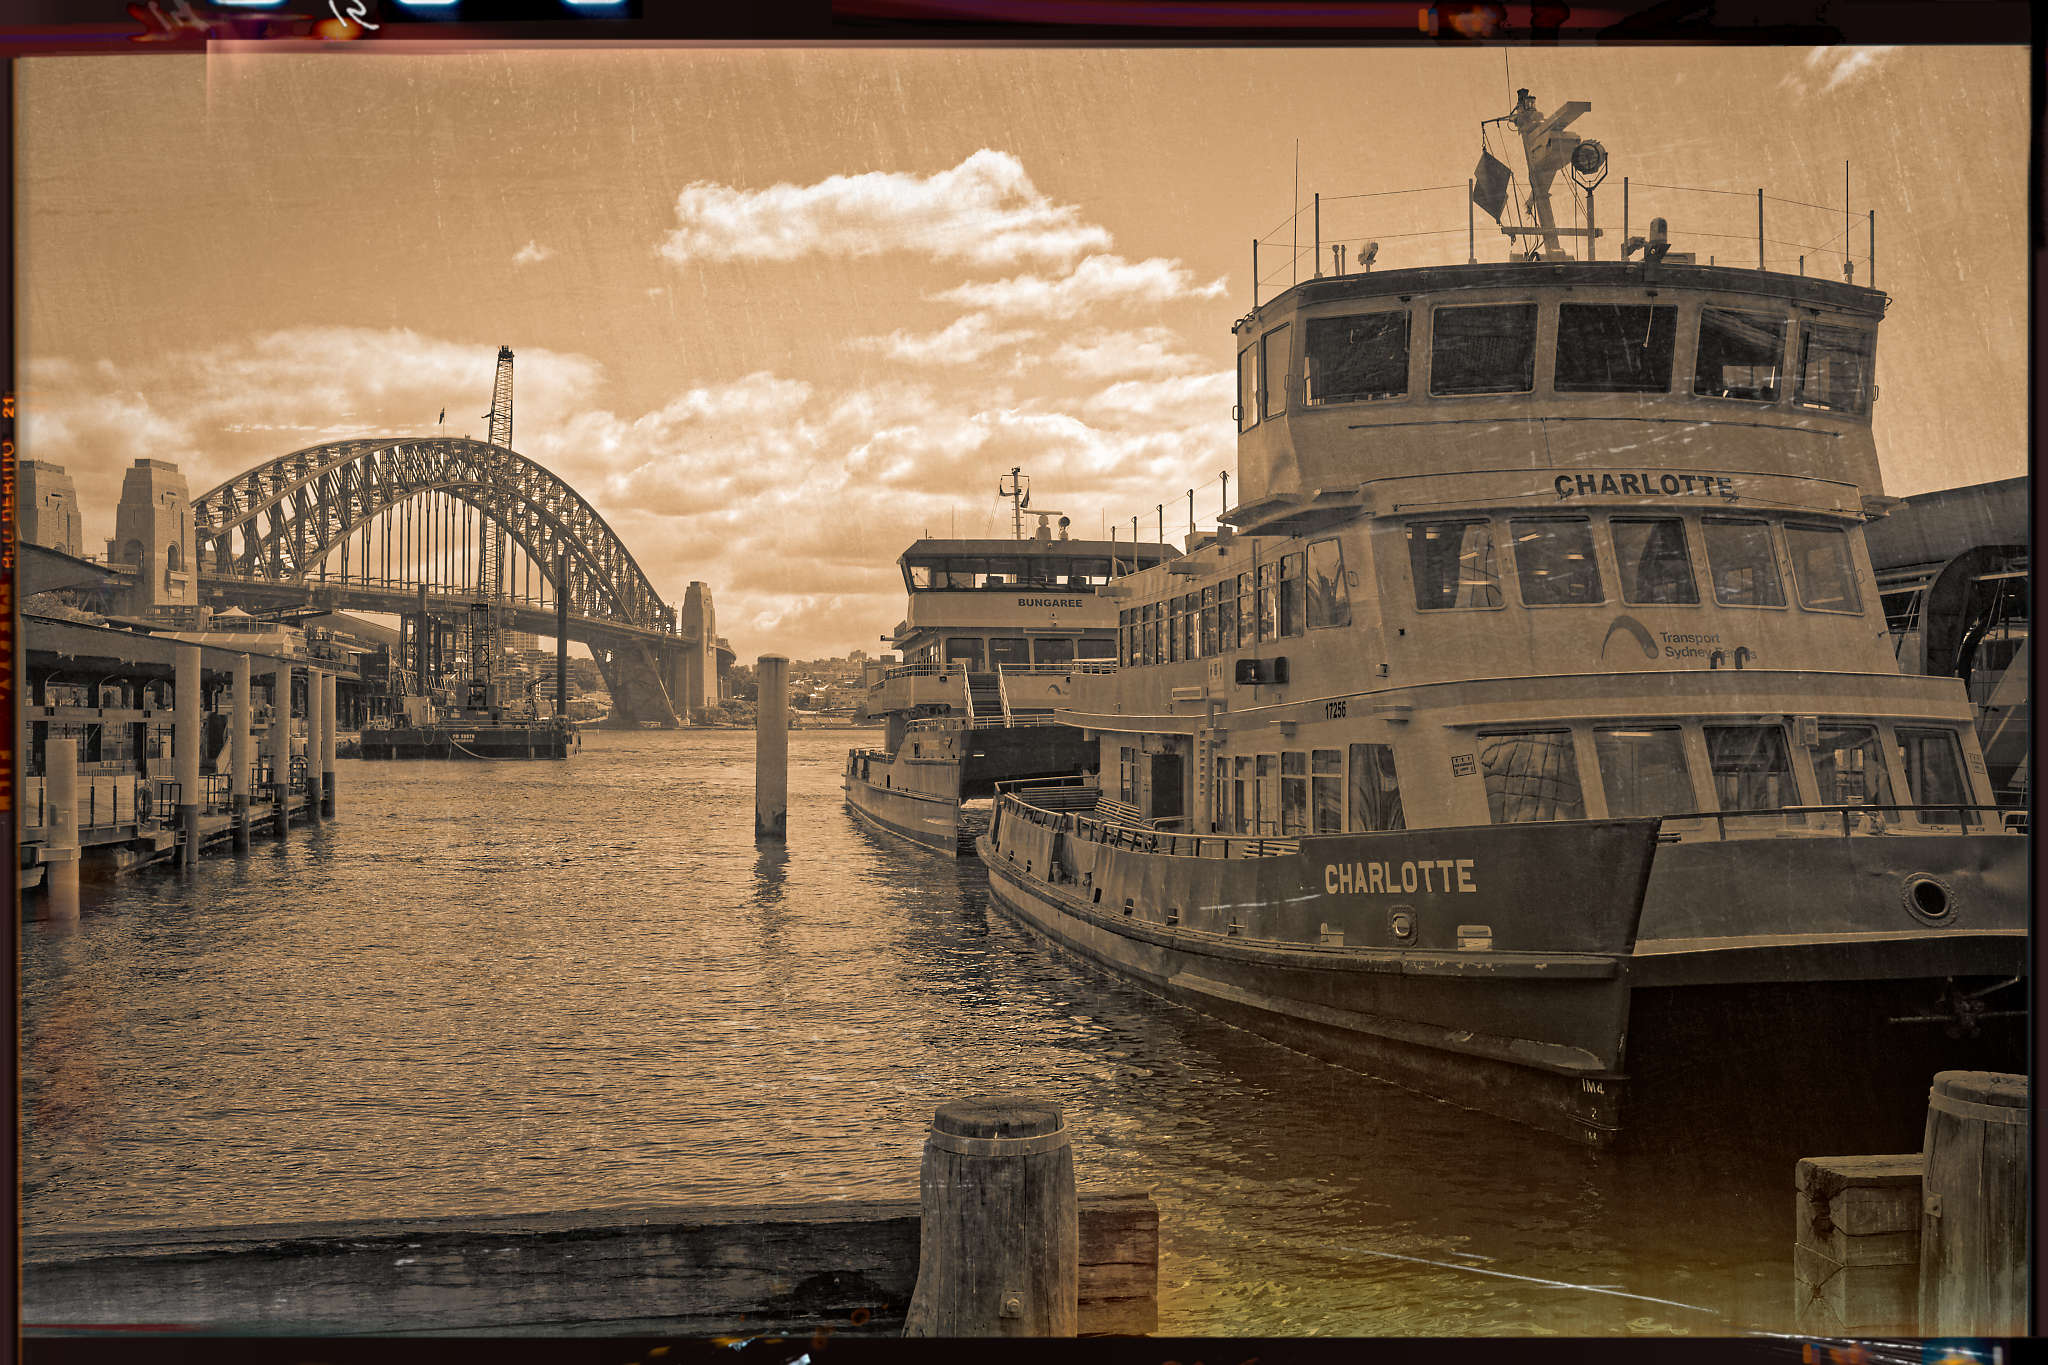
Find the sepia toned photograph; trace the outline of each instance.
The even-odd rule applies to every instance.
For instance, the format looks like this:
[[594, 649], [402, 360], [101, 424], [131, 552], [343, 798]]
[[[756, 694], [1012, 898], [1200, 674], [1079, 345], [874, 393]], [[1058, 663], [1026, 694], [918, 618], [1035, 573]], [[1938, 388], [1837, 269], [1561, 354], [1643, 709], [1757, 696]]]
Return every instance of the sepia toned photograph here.
[[2022, 1337], [2030, 1330], [2029, 50], [2020, 47], [692, 45], [216, 43], [190, 53], [31, 56], [13, 65], [19, 1142], [22, 1328], [30, 1336], [647, 1336], [728, 1341], [904, 1337], [1778, 1338], [1895, 1344]]

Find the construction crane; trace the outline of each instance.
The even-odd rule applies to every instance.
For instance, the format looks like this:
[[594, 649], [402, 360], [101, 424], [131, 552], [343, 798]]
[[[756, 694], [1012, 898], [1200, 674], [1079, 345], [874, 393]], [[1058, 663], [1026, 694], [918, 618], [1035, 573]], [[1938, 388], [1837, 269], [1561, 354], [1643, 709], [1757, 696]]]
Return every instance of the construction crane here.
[[[471, 673], [468, 702], [471, 709], [497, 709], [499, 702], [492, 684], [499, 656], [498, 605], [502, 598], [507, 550], [503, 525], [486, 506], [478, 548], [477, 571], [477, 601], [472, 603], [468, 625], [468, 642]], [[486, 415], [489, 443], [510, 450], [513, 426], [513, 351], [502, 344], [498, 352], [491, 409]]]

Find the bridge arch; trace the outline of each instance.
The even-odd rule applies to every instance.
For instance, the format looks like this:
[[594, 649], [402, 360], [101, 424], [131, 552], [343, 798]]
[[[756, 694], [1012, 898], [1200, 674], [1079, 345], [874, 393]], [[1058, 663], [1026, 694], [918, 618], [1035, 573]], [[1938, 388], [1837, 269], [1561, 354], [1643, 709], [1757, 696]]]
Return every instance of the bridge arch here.
[[[394, 509], [431, 493], [445, 494], [475, 508], [486, 523], [502, 527], [579, 614], [651, 630], [674, 630], [674, 616], [618, 536], [579, 493], [545, 468], [508, 448], [463, 437], [355, 438], [313, 446], [273, 459], [224, 482], [195, 500], [195, 567], [206, 572], [255, 580], [303, 583], [336, 547]], [[557, 556], [568, 553], [569, 583], [555, 583]]]

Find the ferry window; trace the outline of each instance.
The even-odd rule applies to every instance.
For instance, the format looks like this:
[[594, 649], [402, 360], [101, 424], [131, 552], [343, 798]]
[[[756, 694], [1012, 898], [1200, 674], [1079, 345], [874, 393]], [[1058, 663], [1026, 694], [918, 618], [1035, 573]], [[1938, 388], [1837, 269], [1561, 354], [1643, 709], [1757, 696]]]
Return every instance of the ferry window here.
[[1158, 636], [1156, 615], [1157, 609], [1156, 605], [1148, 605], [1140, 609], [1143, 615], [1142, 630], [1142, 637], [1139, 663], [1147, 665], [1157, 664], [1158, 660]]
[[1238, 424], [1240, 430], [1248, 429], [1259, 421], [1257, 378], [1257, 352], [1255, 347], [1247, 347], [1238, 356]]
[[1349, 830], [1370, 832], [1405, 829], [1405, 821], [1392, 747], [1384, 744], [1351, 744], [1349, 748]]
[[1799, 405], [1860, 414], [1869, 408], [1868, 392], [1875, 345], [1875, 332], [1810, 322], [1803, 326], [1796, 400]]
[[1406, 394], [1409, 363], [1410, 319], [1405, 310], [1308, 319], [1305, 329], [1305, 403], [1311, 405], [1395, 397]]
[[1870, 724], [1824, 723], [1819, 726], [1817, 746], [1812, 751], [1821, 805], [1861, 804], [1887, 807], [1894, 804], [1885, 758], [1876, 727]]
[[1667, 305], [1565, 304], [1559, 306], [1553, 389], [1559, 392], [1664, 392], [1669, 389], [1676, 329], [1677, 307]]
[[1115, 656], [1120, 665], [1129, 665], [1133, 663], [1132, 651], [1130, 643], [1132, 611], [1126, 609], [1119, 612], [1118, 634], [1115, 646]]
[[1307, 767], [1308, 755], [1301, 751], [1286, 751], [1281, 754], [1281, 835], [1297, 835], [1307, 832], [1309, 784]]
[[1311, 542], [1307, 552], [1307, 585], [1306, 624], [1309, 629], [1349, 626], [1351, 619], [1341, 542], [1334, 538]]
[[1257, 824], [1257, 786], [1253, 773], [1251, 756], [1239, 755], [1233, 759], [1233, 832], [1241, 834], [1255, 832]]
[[1138, 769], [1138, 751], [1131, 747], [1121, 747], [1119, 753], [1119, 800], [1126, 805], [1135, 807], [1140, 804]]
[[1257, 611], [1254, 590], [1254, 579], [1252, 573], [1238, 575], [1238, 626], [1237, 643], [1241, 646], [1251, 642], [1255, 636]]
[[1435, 395], [1529, 392], [1533, 386], [1537, 308], [1534, 303], [1445, 307], [1434, 312], [1430, 392]]
[[1778, 398], [1787, 324], [1783, 318], [1711, 307], [1702, 308], [1694, 390], [1698, 395], [1771, 402]]
[[1183, 620], [1183, 659], [1193, 659], [1200, 657], [1200, 637], [1201, 615], [1199, 594], [1190, 593], [1183, 600], [1185, 604], [1185, 614]]
[[1067, 637], [1048, 637], [1034, 640], [1032, 644], [1033, 662], [1039, 664], [1070, 664], [1075, 659], [1075, 640]]
[[[1957, 738], [1953, 731], [1900, 728], [1895, 732], [1911, 803], [1920, 806], [1961, 806], [1969, 801], [1969, 791], [1962, 772], [1961, 756]], [[1921, 824], [1956, 824], [1954, 811], [1933, 810], [1916, 812], [1916, 821]], [[1969, 824], [1979, 823], [1977, 813], [1965, 812], [1960, 819]]]
[[912, 590], [929, 590], [933, 585], [933, 571], [932, 566], [925, 564], [914, 564], [909, 567], [910, 582]]
[[1283, 556], [1279, 563], [1279, 636], [1284, 637], [1300, 636], [1304, 631], [1305, 607], [1305, 581], [1303, 575], [1304, 554], [1298, 551]]
[[1229, 791], [1228, 778], [1228, 760], [1221, 755], [1213, 759], [1213, 774], [1211, 786], [1210, 830], [1215, 831], [1227, 830], [1229, 821], [1228, 798]]
[[1584, 819], [1585, 810], [1572, 736], [1568, 730], [1535, 730], [1481, 734], [1478, 752], [1487, 793], [1491, 821], [1495, 824]]
[[949, 665], [964, 665], [969, 671], [980, 671], [982, 666], [982, 640], [971, 638], [950, 638], [945, 643], [945, 662]]
[[1217, 632], [1220, 652], [1233, 649], [1237, 642], [1237, 586], [1234, 577], [1222, 581], [1217, 587]]
[[1268, 562], [1257, 569], [1259, 623], [1257, 636], [1261, 640], [1270, 640], [1278, 638], [1278, 596], [1277, 583], [1278, 563]]
[[1721, 605], [1779, 607], [1786, 604], [1776, 565], [1768, 525], [1761, 520], [1704, 517], [1703, 530], [1716, 599]]
[[1201, 637], [1200, 652], [1203, 657], [1213, 656], [1219, 652], [1218, 637], [1217, 588], [1212, 584], [1203, 588], [1201, 594]]
[[1784, 734], [1778, 726], [1709, 726], [1703, 727], [1718, 805], [1725, 812], [1773, 810], [1796, 803], [1797, 797]]
[[1512, 519], [1509, 524], [1523, 603], [1527, 606], [1593, 604], [1604, 600], [1589, 521], [1584, 519]]
[[1278, 775], [1278, 754], [1261, 754], [1256, 756], [1257, 791], [1253, 832], [1263, 834], [1276, 832], [1279, 797], [1277, 789]]
[[1616, 518], [1610, 522], [1623, 601], [1634, 604], [1697, 604], [1699, 599], [1687, 548], [1683, 522], [1677, 518]]
[[1594, 736], [1596, 755], [1611, 818], [1676, 815], [1696, 810], [1699, 804], [1692, 787], [1684, 752], [1682, 731], [1675, 725], [1595, 729]]
[[991, 638], [989, 657], [991, 668], [1006, 664], [1017, 665], [1030, 663], [1030, 645], [1028, 639], [1019, 637]]
[[1416, 607], [1425, 610], [1471, 607], [1499, 607], [1502, 601], [1491, 523], [1483, 521], [1411, 523], [1406, 527], [1414, 582]]
[[1319, 834], [1341, 832], [1343, 827], [1343, 752], [1336, 749], [1316, 749], [1311, 754], [1312, 831]]
[[1265, 334], [1261, 342], [1260, 385], [1261, 417], [1268, 417], [1284, 412], [1287, 406], [1287, 385], [1288, 353], [1291, 342], [1290, 327], [1284, 325]]
[[1182, 598], [1174, 597], [1167, 603], [1167, 625], [1165, 647], [1165, 658], [1167, 662], [1178, 661], [1182, 656], [1181, 650], [1183, 615], [1184, 611]]
[[1116, 659], [1116, 642], [1107, 638], [1095, 637], [1084, 637], [1078, 643], [1078, 658], [1082, 660], [1111, 661]]
[[1846, 534], [1840, 528], [1787, 522], [1786, 537], [1801, 605], [1809, 609], [1855, 613], [1861, 613], [1860, 598]]
[[946, 565], [941, 586], [949, 590], [962, 590], [975, 588], [978, 584], [978, 575], [969, 561], [951, 561]]

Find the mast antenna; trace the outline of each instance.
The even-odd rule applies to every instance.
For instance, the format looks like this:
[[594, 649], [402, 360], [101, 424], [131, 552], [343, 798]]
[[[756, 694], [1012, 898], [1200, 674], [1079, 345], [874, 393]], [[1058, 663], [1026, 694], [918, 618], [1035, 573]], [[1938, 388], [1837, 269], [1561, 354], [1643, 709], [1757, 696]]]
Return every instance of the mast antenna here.
[[1030, 477], [1021, 475], [1021, 467], [1015, 467], [999, 481], [998, 496], [1009, 498], [1013, 503], [1013, 539], [1023, 540], [1022, 512], [1030, 503]]

